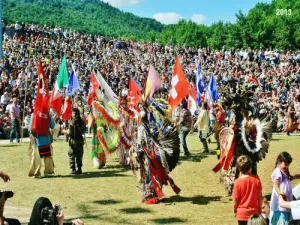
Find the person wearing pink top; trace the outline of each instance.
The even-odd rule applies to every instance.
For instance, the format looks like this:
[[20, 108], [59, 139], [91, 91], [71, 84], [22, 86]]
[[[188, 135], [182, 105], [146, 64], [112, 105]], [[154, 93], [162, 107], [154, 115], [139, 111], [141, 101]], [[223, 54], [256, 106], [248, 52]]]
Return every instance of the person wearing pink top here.
[[10, 138], [10, 142], [12, 143], [14, 139], [14, 133], [15, 135], [16, 140], [17, 138], [17, 142], [20, 142], [20, 109], [18, 105], [17, 104], [17, 99], [15, 96], [13, 99], [13, 102], [10, 108], [11, 127]]
[[292, 161], [291, 155], [287, 152], [283, 152], [278, 155], [275, 165], [275, 169], [271, 176], [273, 183], [273, 188], [271, 196], [270, 207], [271, 212], [270, 213], [270, 225], [287, 225], [292, 218], [291, 211], [290, 209], [281, 207], [279, 203], [279, 197], [282, 196], [289, 202], [293, 200], [293, 196], [292, 189], [291, 180], [295, 179], [299, 179], [299, 174], [292, 176], [289, 172], [289, 167]]

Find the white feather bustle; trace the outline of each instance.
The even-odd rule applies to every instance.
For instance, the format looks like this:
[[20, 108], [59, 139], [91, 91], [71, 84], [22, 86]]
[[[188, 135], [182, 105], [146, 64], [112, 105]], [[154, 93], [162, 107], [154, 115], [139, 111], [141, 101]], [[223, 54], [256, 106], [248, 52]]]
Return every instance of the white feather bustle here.
[[256, 147], [252, 149], [249, 145], [247, 141], [246, 136], [245, 126], [247, 121], [244, 119], [242, 122], [241, 132], [242, 136], [242, 139], [245, 146], [248, 151], [252, 153], [256, 153], [260, 151], [262, 146], [261, 143], [264, 139], [263, 136], [262, 125], [259, 119], [255, 119], [252, 124], [255, 125], [257, 133], [256, 138]]

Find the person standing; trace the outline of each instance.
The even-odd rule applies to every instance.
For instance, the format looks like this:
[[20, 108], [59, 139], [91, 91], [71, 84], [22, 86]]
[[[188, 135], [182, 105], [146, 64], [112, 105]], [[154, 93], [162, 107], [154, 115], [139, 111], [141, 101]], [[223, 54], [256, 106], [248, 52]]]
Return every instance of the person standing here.
[[251, 174], [252, 161], [249, 157], [245, 155], [241, 155], [237, 160], [237, 166], [241, 174], [241, 176], [235, 181], [232, 195], [234, 202], [234, 212], [235, 216], [238, 221], [238, 225], [247, 225], [247, 222], [252, 215], [257, 214], [261, 214], [262, 210], [262, 185], [259, 177]]
[[292, 176], [290, 173], [289, 167], [292, 162], [292, 156], [287, 152], [283, 152], [278, 155], [275, 164], [275, 168], [271, 176], [273, 183], [273, 188], [271, 196], [270, 207], [271, 212], [270, 213], [270, 225], [287, 225], [292, 218], [291, 210], [289, 209], [280, 207], [279, 200], [279, 196], [282, 195], [286, 200], [290, 202], [293, 200], [293, 196], [291, 180], [298, 179], [300, 178], [299, 174]]
[[17, 104], [17, 99], [15, 96], [13, 99], [13, 103], [11, 104], [10, 111], [11, 124], [10, 141], [12, 143], [14, 139], [14, 134], [17, 141], [19, 144], [20, 140], [20, 109], [18, 105]]
[[188, 102], [185, 100], [183, 100], [182, 103], [182, 109], [180, 113], [180, 119], [177, 125], [181, 126], [180, 127], [181, 133], [181, 140], [184, 151], [185, 156], [189, 156], [190, 154], [190, 153], [187, 146], [186, 139], [186, 138], [190, 131], [192, 126], [192, 115], [189, 109], [188, 108]]
[[[69, 135], [69, 151], [68, 153], [69, 157], [69, 161], [71, 170], [71, 174], [82, 174], [82, 160], [84, 149], [83, 151], [84, 141], [83, 135], [85, 131], [85, 125], [81, 118], [79, 109], [77, 108], [73, 108], [72, 111], [72, 119], [69, 124], [69, 129], [67, 132]], [[77, 165], [77, 169], [76, 171], [76, 167]]]
[[222, 104], [216, 103], [215, 102], [214, 106], [216, 113], [216, 120], [214, 125], [214, 129], [215, 139], [217, 142], [217, 149], [215, 150], [220, 150], [220, 145], [219, 134], [222, 129], [225, 125], [225, 116], [226, 114], [224, 110], [221, 105]]
[[208, 133], [209, 133], [209, 113], [207, 109], [207, 104], [205, 101], [202, 106], [202, 108], [200, 112], [197, 120], [195, 124], [194, 123], [194, 128], [197, 128], [198, 130], [199, 138], [203, 146], [203, 152], [208, 154], [209, 150], [206, 138]]
[[[50, 122], [48, 126], [49, 131], [48, 135], [44, 136], [45, 135], [39, 135], [31, 131], [30, 140], [31, 140], [29, 148], [31, 157], [31, 165], [30, 169], [29, 174], [30, 177], [34, 176], [36, 178], [40, 178], [41, 174], [40, 172], [41, 166], [41, 159], [44, 159], [44, 176], [46, 176], [54, 174], [54, 166], [52, 144], [53, 140], [51, 131], [50, 130], [54, 129], [55, 124], [52, 117], [50, 115]], [[30, 123], [30, 127], [32, 127], [33, 114], [32, 114]]]

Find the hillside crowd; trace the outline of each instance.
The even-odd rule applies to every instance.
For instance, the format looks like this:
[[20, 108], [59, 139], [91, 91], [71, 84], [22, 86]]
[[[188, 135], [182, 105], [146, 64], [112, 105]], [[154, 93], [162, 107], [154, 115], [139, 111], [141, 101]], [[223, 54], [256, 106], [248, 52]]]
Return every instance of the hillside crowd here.
[[[261, 49], [222, 49], [217, 51], [206, 48], [193, 48], [185, 46], [175, 47], [163, 46], [158, 43], [151, 44], [120, 40], [95, 35], [83, 34], [74, 31], [31, 24], [18, 23], [4, 26], [3, 50], [4, 58], [0, 62], [0, 138], [10, 138], [11, 120], [17, 118], [24, 127], [28, 126], [37, 87], [37, 66], [38, 56], [42, 60], [48, 83], [49, 90], [53, 89], [63, 55], [66, 54], [71, 72], [71, 63], [75, 65], [82, 89], [75, 97], [75, 102], [81, 109], [85, 105], [89, 89], [89, 82], [91, 71], [95, 70], [100, 72], [115, 92], [119, 95], [128, 88], [129, 77], [132, 76], [143, 88], [150, 64], [152, 64], [160, 76], [164, 86], [153, 96], [167, 98], [175, 60], [175, 55], [179, 56], [186, 76], [190, 82], [196, 83], [197, 67], [200, 63], [202, 76], [208, 84], [210, 74], [214, 74], [217, 84], [219, 93], [235, 92], [237, 89], [252, 90], [256, 93], [259, 99], [258, 110], [272, 112], [273, 116], [278, 118], [277, 131], [284, 131], [289, 103], [294, 102], [295, 118], [300, 116], [300, 51], [289, 51], [269, 48]], [[19, 114], [10, 115], [10, 107], [17, 107]], [[214, 121], [214, 114], [210, 113], [210, 119]]]

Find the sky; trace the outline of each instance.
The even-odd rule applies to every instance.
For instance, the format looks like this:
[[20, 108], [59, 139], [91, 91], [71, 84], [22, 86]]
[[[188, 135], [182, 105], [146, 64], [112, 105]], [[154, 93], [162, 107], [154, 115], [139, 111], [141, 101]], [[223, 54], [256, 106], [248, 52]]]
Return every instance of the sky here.
[[236, 20], [235, 14], [240, 10], [245, 14], [259, 2], [271, 2], [271, 0], [102, 0], [115, 7], [116, 7], [125, 12], [130, 12], [141, 17], [153, 18], [164, 24], [175, 24], [181, 19], [191, 20], [199, 24], [211, 25], [213, 23], [222, 20], [225, 22], [235, 22]]

